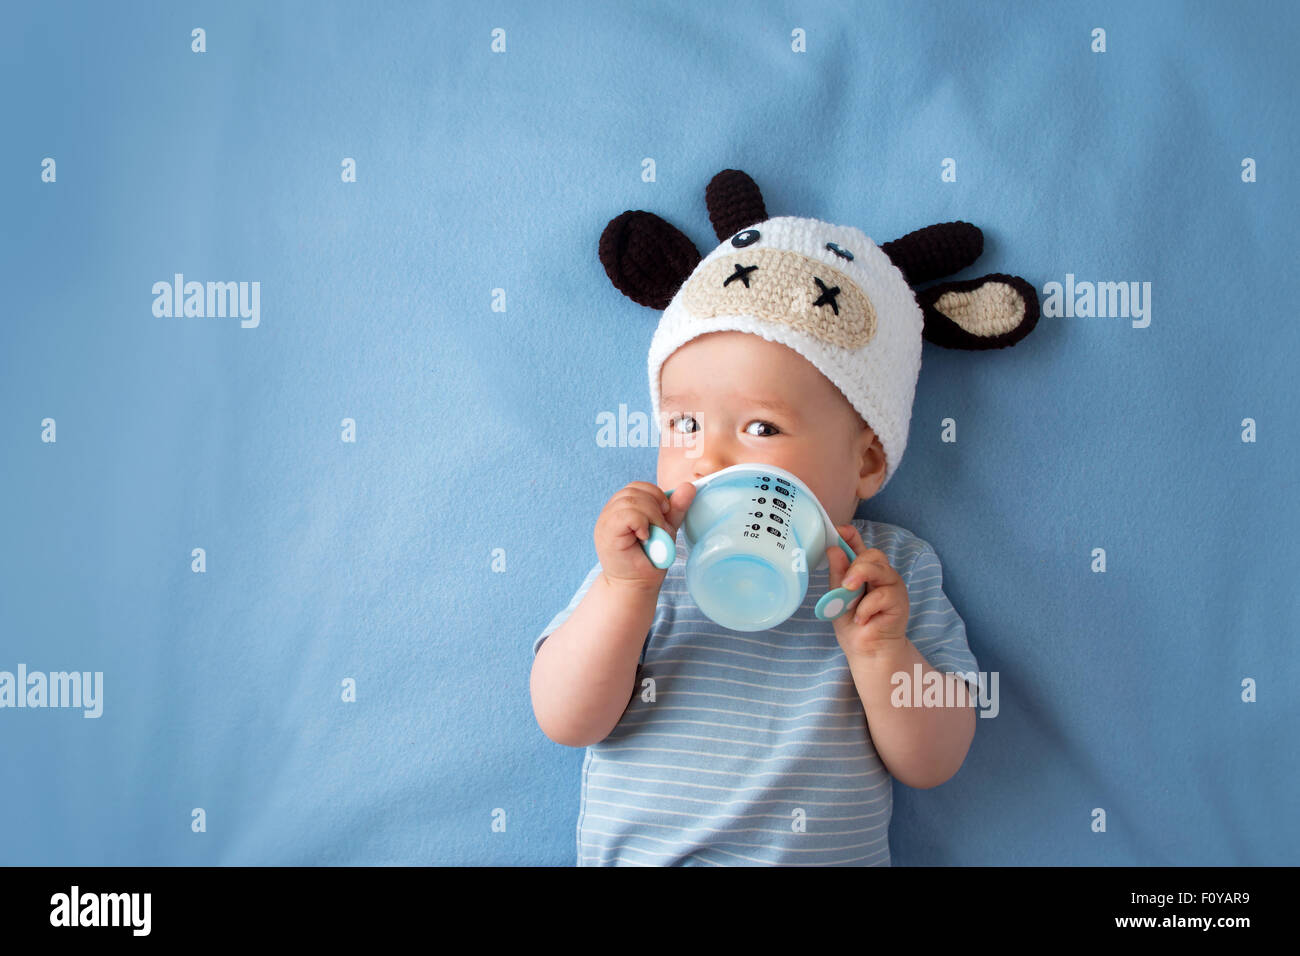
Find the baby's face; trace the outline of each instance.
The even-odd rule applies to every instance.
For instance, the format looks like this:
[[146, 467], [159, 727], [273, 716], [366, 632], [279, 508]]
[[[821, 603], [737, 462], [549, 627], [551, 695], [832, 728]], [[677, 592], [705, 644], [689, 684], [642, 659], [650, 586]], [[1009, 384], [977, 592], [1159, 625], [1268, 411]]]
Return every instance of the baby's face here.
[[848, 524], [860, 498], [869, 498], [884, 480], [885, 458], [878, 439], [839, 390], [798, 352], [753, 334], [729, 331], [709, 333], [689, 341], [666, 359], [661, 369], [660, 438], [657, 485], [667, 490], [732, 465], [749, 461], [769, 464], [791, 471], [809, 486], [837, 525]]

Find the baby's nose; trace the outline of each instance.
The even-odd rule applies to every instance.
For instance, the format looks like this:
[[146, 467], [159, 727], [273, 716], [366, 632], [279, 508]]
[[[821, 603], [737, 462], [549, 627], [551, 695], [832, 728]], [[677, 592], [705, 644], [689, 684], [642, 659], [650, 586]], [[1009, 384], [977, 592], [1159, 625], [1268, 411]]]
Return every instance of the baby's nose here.
[[743, 443], [739, 442], [725, 427], [711, 428], [706, 426], [688, 434], [684, 455], [692, 470], [692, 480], [704, 477], [731, 465], [745, 461]]
[[703, 451], [698, 458], [692, 459], [694, 472], [692, 480], [701, 478], [723, 469], [733, 463], [728, 456], [712, 451]]

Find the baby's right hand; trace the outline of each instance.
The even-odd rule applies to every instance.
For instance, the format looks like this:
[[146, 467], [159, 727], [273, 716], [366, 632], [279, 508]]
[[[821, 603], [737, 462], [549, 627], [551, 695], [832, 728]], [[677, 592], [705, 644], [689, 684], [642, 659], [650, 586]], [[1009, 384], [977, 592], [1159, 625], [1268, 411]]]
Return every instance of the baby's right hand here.
[[695, 495], [696, 486], [688, 481], [673, 489], [671, 498], [655, 485], [648, 482], [637, 481], [629, 484], [616, 493], [606, 504], [599, 515], [594, 532], [595, 547], [604, 576], [612, 584], [657, 592], [666, 575], [666, 570], [657, 568], [643, 550], [643, 543], [648, 540], [651, 523], [662, 527], [675, 541], [677, 531]]

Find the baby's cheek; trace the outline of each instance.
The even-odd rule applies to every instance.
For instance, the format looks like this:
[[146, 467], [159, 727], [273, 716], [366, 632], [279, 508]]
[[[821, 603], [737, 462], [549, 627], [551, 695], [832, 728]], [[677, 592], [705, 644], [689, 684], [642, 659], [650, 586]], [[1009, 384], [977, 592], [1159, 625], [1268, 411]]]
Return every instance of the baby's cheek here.
[[698, 459], [699, 453], [691, 434], [670, 431], [661, 433], [658, 455], [659, 477], [664, 480], [670, 480], [684, 474], [689, 471], [694, 460]]
[[675, 479], [681, 471], [681, 450], [661, 446], [658, 455], [657, 473], [656, 484], [665, 489], [674, 487], [678, 483]]

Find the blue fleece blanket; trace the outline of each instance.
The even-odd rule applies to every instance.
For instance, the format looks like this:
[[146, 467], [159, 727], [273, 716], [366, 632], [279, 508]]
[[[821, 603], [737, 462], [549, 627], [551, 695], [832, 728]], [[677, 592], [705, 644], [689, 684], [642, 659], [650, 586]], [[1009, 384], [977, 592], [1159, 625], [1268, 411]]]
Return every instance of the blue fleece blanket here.
[[932, 223], [963, 219], [985, 230], [984, 256], [956, 279], [1000, 271], [1026, 277], [1044, 303], [1039, 328], [1015, 348], [978, 355], [925, 346], [906, 457], [888, 488], [860, 511], [931, 541], [981, 669], [998, 674], [999, 702], [954, 778], [931, 791], [895, 785], [894, 864], [1280, 864], [1297, 862], [1298, 590], [1296, 174], [1295, 4], [715, 3], [659, 4], [43, 4], [12, 7], [0, 37], [7, 110], [3, 164], [8, 313], [0, 329], [4, 543], [0, 556], [0, 724], [2, 864], [572, 864], [582, 751], [555, 745], [538, 730], [528, 694], [532, 641], [592, 567], [594, 517], [618, 487], [655, 477], [655, 453], [631, 427], [599, 427], [649, 412], [645, 359], [656, 316], [613, 290], [595, 254], [604, 223], [625, 209], [651, 209], [712, 249], [702, 189], [717, 170], [740, 167], [762, 186], [769, 212], [855, 224], [880, 243]]

